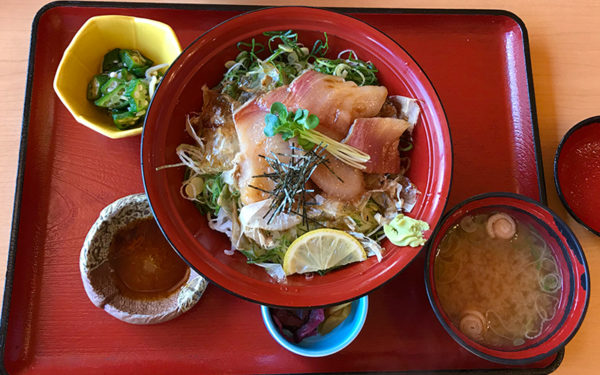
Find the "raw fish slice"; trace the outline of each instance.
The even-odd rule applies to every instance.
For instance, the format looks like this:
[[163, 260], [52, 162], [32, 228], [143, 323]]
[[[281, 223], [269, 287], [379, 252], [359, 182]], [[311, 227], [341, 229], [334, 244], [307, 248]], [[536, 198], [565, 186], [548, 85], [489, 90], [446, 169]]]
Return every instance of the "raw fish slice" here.
[[366, 169], [362, 170], [366, 173], [398, 173], [401, 171], [400, 158], [398, 148], [400, 136], [409, 128], [410, 124], [405, 120], [394, 118], [387, 118], [375, 117], [373, 118], [364, 118], [356, 119], [352, 125], [346, 138], [345, 143], [358, 149], [370, 155], [370, 160], [365, 163]]
[[[269, 195], [251, 187], [250, 185], [269, 191], [273, 188], [273, 182], [266, 178], [252, 178], [270, 172], [269, 164], [257, 155], [269, 156], [273, 153], [291, 154], [290, 144], [282, 140], [281, 136], [268, 137], [264, 135], [264, 118], [273, 103], [283, 102], [289, 110], [307, 109], [318, 117], [320, 121], [317, 130], [337, 140], [341, 140], [346, 135], [351, 124], [356, 118], [374, 116], [379, 112], [387, 96], [387, 88], [380, 86], [368, 86], [358, 87], [354, 82], [346, 82], [340, 77], [332, 76], [312, 71], [307, 71], [297, 78], [288, 86], [283, 86], [259, 97], [245, 104], [234, 113], [234, 121], [240, 145], [238, 181], [242, 203], [247, 204], [266, 199]], [[345, 200], [356, 199], [364, 190], [364, 182], [361, 172], [348, 166], [331, 156], [330, 159], [332, 168], [346, 183], [342, 183], [324, 167], [319, 166], [313, 175], [313, 181], [330, 196]]]
[[328, 75], [309, 70], [294, 80], [287, 89], [288, 95], [283, 102], [289, 110], [295, 111], [299, 108], [307, 109], [318, 117], [320, 121], [316, 130], [338, 141], [345, 137], [351, 124], [356, 118], [371, 117], [375, 116], [380, 110], [387, 97], [387, 89], [382, 86], [357, 86], [354, 82], [346, 81], [340, 77]]
[[319, 165], [312, 174], [311, 179], [323, 192], [327, 197], [341, 200], [342, 201], [351, 201], [360, 198], [365, 191], [365, 184], [362, 172], [346, 164], [329, 154], [328, 161], [328, 165], [331, 171], [323, 164]]
[[278, 100], [284, 91], [279, 89], [270, 94], [248, 102], [234, 113], [234, 121], [240, 147], [238, 166], [239, 170], [238, 181], [241, 201], [245, 205], [266, 199], [269, 195], [262, 191], [252, 188], [249, 184], [267, 191], [273, 190], [273, 182], [267, 178], [252, 178], [272, 171], [266, 160], [258, 155], [272, 156], [272, 153], [290, 154], [291, 150], [289, 142], [283, 140], [280, 135], [269, 137], [264, 136], [264, 119], [269, 110], [272, 103]]

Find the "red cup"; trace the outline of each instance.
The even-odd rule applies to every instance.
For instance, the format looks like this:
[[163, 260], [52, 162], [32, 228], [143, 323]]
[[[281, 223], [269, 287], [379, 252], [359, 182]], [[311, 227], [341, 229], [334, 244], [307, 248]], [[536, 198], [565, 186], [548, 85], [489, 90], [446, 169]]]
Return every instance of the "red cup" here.
[[596, 235], [600, 235], [600, 124], [600, 115], [582, 121], [569, 130], [564, 136], [557, 149], [554, 161], [554, 181], [559, 198], [572, 217], [586, 228]]

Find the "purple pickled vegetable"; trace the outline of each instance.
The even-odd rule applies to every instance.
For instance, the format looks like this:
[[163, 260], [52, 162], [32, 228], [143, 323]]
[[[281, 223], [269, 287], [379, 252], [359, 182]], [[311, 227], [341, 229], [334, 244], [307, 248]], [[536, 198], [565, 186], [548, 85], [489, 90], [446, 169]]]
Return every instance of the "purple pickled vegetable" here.
[[291, 331], [285, 328], [284, 327], [276, 314], [271, 314], [272, 318], [272, 319], [277, 327], [278, 331], [289, 340], [293, 340], [294, 335]]
[[[304, 310], [295, 310], [275, 309], [270, 309], [272, 318], [281, 334], [297, 343], [303, 340], [304, 338], [317, 335], [318, 331], [318, 327], [325, 319], [324, 309]], [[289, 336], [290, 331], [293, 335], [293, 338]]]
[[283, 326], [277, 315], [277, 314], [272, 313], [271, 315], [272, 319], [276, 325], [279, 331], [281, 332], [283, 330]]
[[308, 320], [310, 312], [310, 310], [300, 309], [302, 310], [296, 310], [298, 315], [303, 322], [305, 322]]
[[322, 309], [315, 309], [310, 311], [309, 317], [307, 322], [303, 325], [295, 332], [295, 336], [296, 342], [301, 342], [304, 338], [316, 335], [318, 327], [325, 319], [324, 310]]
[[299, 317], [295, 310], [277, 309], [271, 309], [271, 315], [277, 318], [282, 326], [289, 329], [293, 331], [301, 327], [305, 322], [303, 318]]
[[318, 331], [317, 327], [311, 331], [303, 330], [302, 329], [302, 328], [297, 331], [296, 332], [293, 338], [295, 343], [297, 343], [301, 342], [305, 338], [317, 335]]

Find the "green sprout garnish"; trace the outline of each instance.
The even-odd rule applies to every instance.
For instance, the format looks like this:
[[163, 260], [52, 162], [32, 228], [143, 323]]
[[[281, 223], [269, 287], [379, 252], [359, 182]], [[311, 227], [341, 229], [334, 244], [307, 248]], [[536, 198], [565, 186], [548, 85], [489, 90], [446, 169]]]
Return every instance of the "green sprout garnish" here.
[[305, 109], [299, 109], [295, 112], [289, 112], [283, 103], [276, 102], [271, 105], [271, 112], [265, 116], [265, 125], [264, 133], [267, 137], [271, 137], [280, 134], [285, 141], [295, 137], [299, 145], [306, 150], [310, 150], [317, 145], [322, 145], [327, 148], [327, 151], [341, 161], [357, 169], [365, 169], [364, 163], [371, 159], [369, 155], [351, 146], [339, 142], [321, 133], [315, 129], [319, 123], [318, 117], [313, 114], [309, 114], [309, 111]]
[[303, 132], [316, 128], [319, 123], [318, 117], [313, 114], [309, 114], [309, 110], [301, 109], [295, 112], [288, 112], [287, 108], [281, 102], [275, 102], [271, 107], [271, 112], [265, 116], [265, 121], [266, 125], [264, 129], [264, 133], [267, 137], [271, 137], [279, 133], [285, 141], [298, 136], [298, 144], [307, 151], [311, 149], [316, 145], [300, 136]]

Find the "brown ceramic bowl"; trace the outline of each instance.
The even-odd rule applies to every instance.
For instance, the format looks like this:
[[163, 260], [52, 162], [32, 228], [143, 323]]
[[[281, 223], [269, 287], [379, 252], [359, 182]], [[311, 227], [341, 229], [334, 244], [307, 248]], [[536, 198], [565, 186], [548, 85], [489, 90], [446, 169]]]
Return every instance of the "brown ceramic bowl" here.
[[88, 233], [80, 254], [80, 271], [85, 291], [93, 304], [102, 309], [114, 317], [125, 322], [135, 324], [154, 324], [164, 322], [172, 319], [191, 309], [199, 300], [207, 285], [207, 281], [191, 269], [188, 273], [187, 280], [177, 289], [165, 297], [149, 300], [132, 298], [121, 293], [112, 275], [114, 271], [109, 261], [109, 255], [110, 245], [116, 233], [130, 223], [140, 219], [153, 218], [145, 194], [136, 194], [121, 198], [104, 208]]

